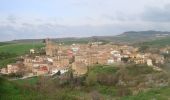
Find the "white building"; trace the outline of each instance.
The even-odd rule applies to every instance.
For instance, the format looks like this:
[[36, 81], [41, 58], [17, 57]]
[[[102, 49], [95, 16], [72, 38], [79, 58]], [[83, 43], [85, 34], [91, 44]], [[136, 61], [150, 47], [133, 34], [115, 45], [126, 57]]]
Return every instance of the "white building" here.
[[147, 59], [147, 65], [149, 66], [153, 66], [152, 60], [151, 59]]

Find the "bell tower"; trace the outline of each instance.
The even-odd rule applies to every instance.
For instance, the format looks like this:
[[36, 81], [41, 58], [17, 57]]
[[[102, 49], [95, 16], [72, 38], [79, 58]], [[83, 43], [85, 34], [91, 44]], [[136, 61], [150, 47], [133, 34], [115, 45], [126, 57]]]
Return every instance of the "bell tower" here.
[[55, 44], [54, 46], [52, 42], [48, 37], [45, 41], [46, 47], [45, 46], [46, 55], [50, 56], [54, 56], [55, 52]]

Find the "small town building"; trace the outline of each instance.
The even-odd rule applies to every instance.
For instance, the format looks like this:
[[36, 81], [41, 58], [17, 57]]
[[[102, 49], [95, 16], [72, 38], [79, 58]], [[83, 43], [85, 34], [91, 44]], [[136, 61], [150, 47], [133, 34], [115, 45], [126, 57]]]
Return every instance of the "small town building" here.
[[79, 62], [75, 62], [72, 64], [72, 68], [74, 75], [79, 75], [77, 76], [82, 75], [83, 75], [87, 73], [88, 69], [85, 63]]

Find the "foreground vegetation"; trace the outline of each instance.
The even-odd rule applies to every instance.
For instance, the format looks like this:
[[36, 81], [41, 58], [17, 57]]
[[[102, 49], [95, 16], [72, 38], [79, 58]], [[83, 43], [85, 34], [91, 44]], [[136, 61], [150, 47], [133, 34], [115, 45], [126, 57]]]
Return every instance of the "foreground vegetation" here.
[[[30, 89], [23, 86], [24, 84], [23, 85], [19, 85], [14, 82], [10, 81], [7, 80], [0, 77], [0, 100], [30, 100], [34, 97], [37, 97], [36, 93], [30, 90]], [[34, 100], [36, 100], [35, 98]]]
[[0, 92], [0, 96], [2, 100], [116, 100], [149, 100], [147, 99], [165, 100], [170, 97], [168, 94], [170, 91], [170, 87], [168, 83], [169, 77], [163, 72], [157, 72], [153, 70], [149, 67], [145, 65], [133, 65], [128, 65], [114, 65], [96, 65], [92, 67], [91, 68], [87, 74], [87, 75], [80, 77], [73, 77], [73, 75], [71, 71], [61, 76], [51, 77], [47, 77], [43, 76], [31, 78], [23, 80], [9, 81], [2, 79], [1, 78], [0, 85], [1, 83]]
[[158, 88], [152, 89], [146, 92], [142, 92], [137, 95], [133, 96], [130, 96], [122, 97], [121, 100], [169, 100], [170, 96], [169, 94], [170, 90], [170, 87], [161, 87], [163, 88]]

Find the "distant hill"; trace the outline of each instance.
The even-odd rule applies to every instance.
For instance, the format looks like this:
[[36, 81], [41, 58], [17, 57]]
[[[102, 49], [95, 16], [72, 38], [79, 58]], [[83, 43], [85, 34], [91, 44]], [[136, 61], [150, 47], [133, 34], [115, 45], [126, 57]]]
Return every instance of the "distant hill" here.
[[[88, 43], [89, 41], [93, 42], [91, 41], [102, 41], [106, 42], [123, 43], [131, 43], [142, 42], [158, 39], [164, 38], [168, 36], [170, 36], [170, 32], [157, 31], [153, 31], [151, 30], [149, 31], [131, 31], [125, 32], [119, 35], [113, 36], [98, 36], [86, 37], [78, 38], [74, 37], [64, 38], [56, 38], [52, 39], [53, 41], [58, 42], [63, 42], [67, 44], [72, 43]], [[20, 40], [16, 40], [12, 41], [9, 42], [16, 43], [27, 43], [34, 42], [38, 43], [43, 42], [43, 39], [24, 39]]]
[[153, 40], [158, 39], [164, 38], [168, 36], [170, 36], [170, 32], [155, 31], [130, 31], [128, 32], [124, 32], [124, 33], [117, 36], [116, 36], [118, 41], [123, 42], [127, 42], [132, 43], [141, 42]]
[[140, 43], [137, 43], [134, 45], [139, 46], [146, 46], [159, 48], [160, 47], [164, 47], [168, 45], [169, 47], [170, 45], [170, 36], [163, 38], [149, 41]]
[[18, 39], [20, 40], [15, 40], [9, 41], [6, 43], [42, 43], [43, 41], [43, 39]]
[[126, 43], [130, 44], [128, 43], [144, 42], [152, 40], [160, 39], [164, 38], [168, 36], [170, 36], [170, 32], [154, 31], [127, 31], [129, 32], [125, 32], [119, 35], [113, 36], [100, 36], [95, 38], [98, 38], [100, 40], [111, 41], [109, 42], [120, 43]]

